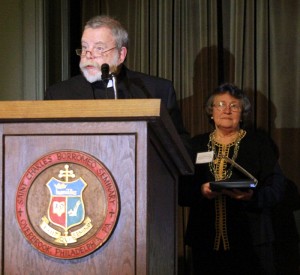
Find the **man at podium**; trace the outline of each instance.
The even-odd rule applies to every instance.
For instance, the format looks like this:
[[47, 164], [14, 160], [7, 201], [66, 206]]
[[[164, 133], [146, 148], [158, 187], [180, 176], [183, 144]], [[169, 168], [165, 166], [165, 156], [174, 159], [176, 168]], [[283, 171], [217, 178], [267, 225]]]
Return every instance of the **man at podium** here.
[[81, 41], [81, 49], [76, 49], [76, 54], [80, 56], [80, 69], [82, 73], [70, 79], [56, 84], [48, 88], [45, 95], [45, 100], [72, 100], [76, 99], [80, 100], [87, 99], [119, 99], [142, 98], [160, 98], [167, 108], [175, 126], [180, 136], [186, 141], [189, 135], [184, 127], [180, 111], [176, 99], [175, 91], [171, 81], [161, 78], [150, 76], [139, 72], [131, 71], [123, 64], [126, 58], [128, 49], [128, 33], [121, 23], [113, 18], [108, 16], [97, 16], [90, 19], [85, 25]]

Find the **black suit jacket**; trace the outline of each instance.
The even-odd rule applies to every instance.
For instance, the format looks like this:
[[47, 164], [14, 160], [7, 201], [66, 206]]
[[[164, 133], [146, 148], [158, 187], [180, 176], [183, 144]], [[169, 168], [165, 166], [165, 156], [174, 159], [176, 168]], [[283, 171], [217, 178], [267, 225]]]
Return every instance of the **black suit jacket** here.
[[[159, 98], [164, 103], [179, 134], [182, 138], [185, 145], [188, 146], [189, 135], [183, 125], [181, 114], [176, 99], [175, 91], [171, 81], [161, 78], [151, 76], [143, 73], [132, 71], [127, 68], [123, 65], [120, 72], [117, 77], [118, 98], [122, 99], [137, 98]], [[72, 100], [95, 99], [93, 84], [89, 83], [81, 74], [70, 79], [56, 84], [50, 87], [46, 90], [45, 99], [48, 100]]]

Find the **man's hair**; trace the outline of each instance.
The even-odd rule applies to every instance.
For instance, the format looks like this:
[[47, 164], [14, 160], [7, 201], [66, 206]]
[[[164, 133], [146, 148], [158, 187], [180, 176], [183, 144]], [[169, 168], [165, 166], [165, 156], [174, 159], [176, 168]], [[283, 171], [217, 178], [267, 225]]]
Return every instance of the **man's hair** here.
[[120, 49], [124, 47], [128, 48], [128, 34], [127, 30], [123, 27], [121, 23], [115, 19], [109, 16], [104, 15], [100, 15], [92, 18], [86, 23], [84, 29], [90, 28], [97, 29], [95, 28], [105, 27], [110, 29], [115, 39], [117, 48]]

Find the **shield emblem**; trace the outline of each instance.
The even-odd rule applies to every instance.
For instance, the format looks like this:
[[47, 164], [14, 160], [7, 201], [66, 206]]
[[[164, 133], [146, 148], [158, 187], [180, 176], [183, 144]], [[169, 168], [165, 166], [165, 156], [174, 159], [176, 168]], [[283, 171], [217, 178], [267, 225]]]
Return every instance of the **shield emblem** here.
[[71, 182], [64, 182], [59, 180], [55, 178], [51, 178], [51, 180], [47, 184], [47, 186], [50, 191], [50, 200], [48, 210], [48, 219], [54, 224], [62, 228], [66, 231], [70, 228], [79, 224], [82, 223], [85, 217], [85, 212], [84, 203], [82, 197], [83, 191], [87, 185], [82, 178], [76, 180]]

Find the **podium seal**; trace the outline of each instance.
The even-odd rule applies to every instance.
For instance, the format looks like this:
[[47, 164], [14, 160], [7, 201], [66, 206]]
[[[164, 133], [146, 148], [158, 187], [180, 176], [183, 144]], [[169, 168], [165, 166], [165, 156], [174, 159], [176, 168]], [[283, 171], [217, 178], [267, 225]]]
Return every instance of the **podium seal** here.
[[98, 159], [85, 152], [70, 150], [52, 152], [41, 157], [27, 169], [20, 180], [16, 194], [16, 217], [23, 235], [32, 246], [42, 253], [52, 257], [64, 259], [71, 259], [83, 257], [95, 251], [108, 241], [117, 223], [119, 212], [119, 196], [117, 186], [110, 172]]

